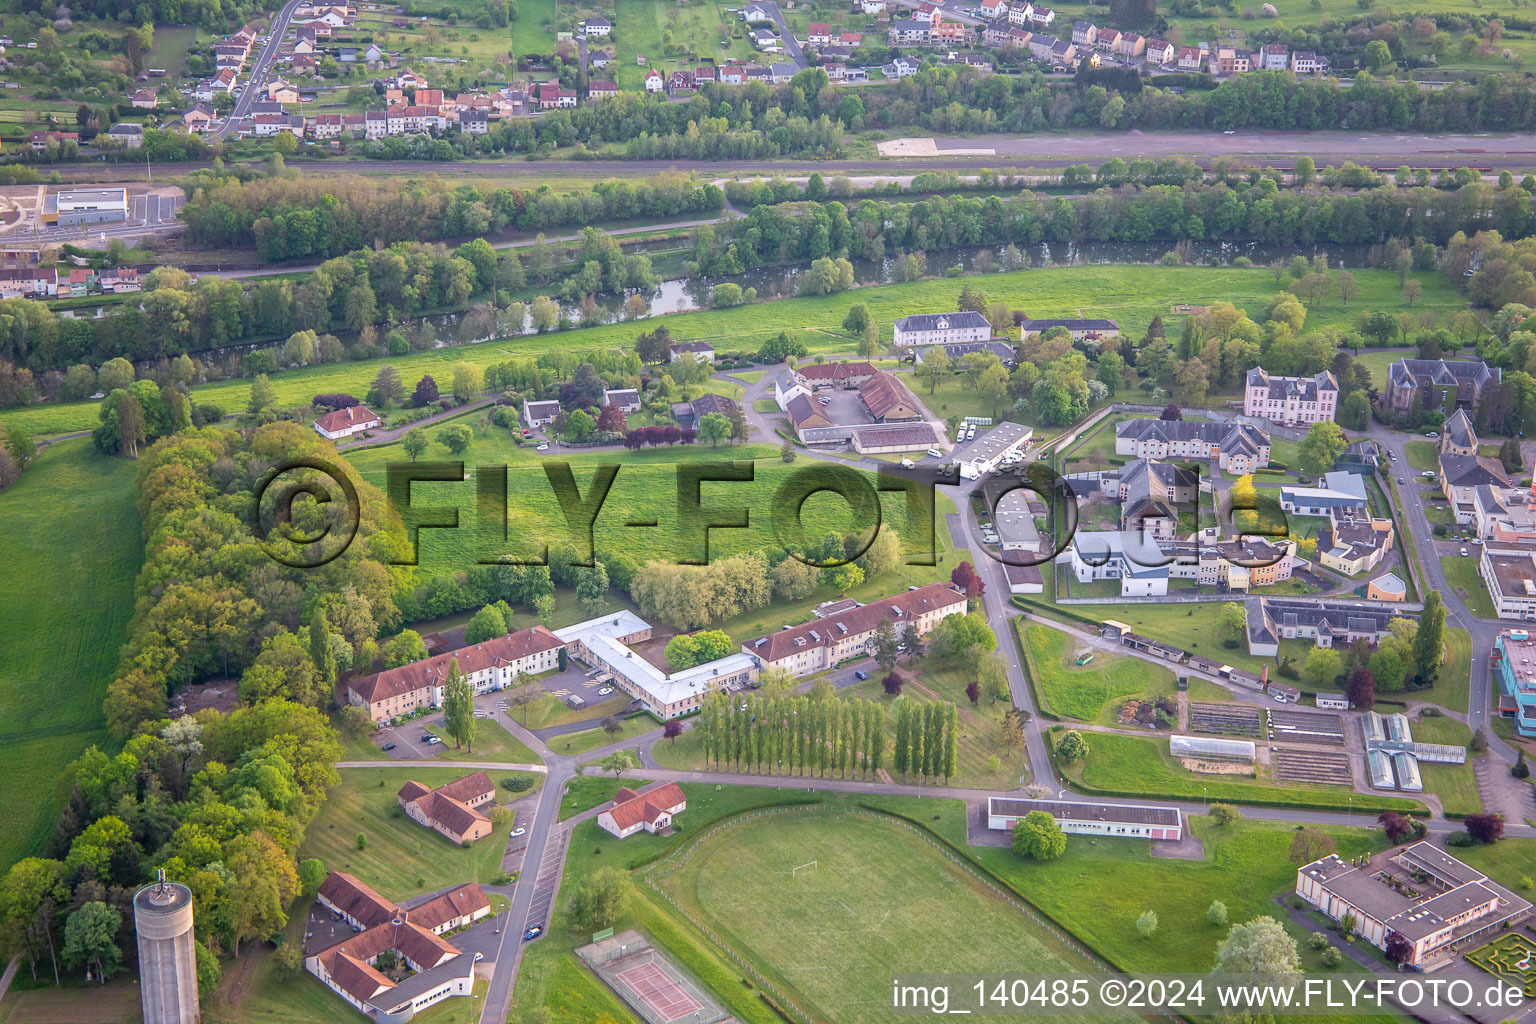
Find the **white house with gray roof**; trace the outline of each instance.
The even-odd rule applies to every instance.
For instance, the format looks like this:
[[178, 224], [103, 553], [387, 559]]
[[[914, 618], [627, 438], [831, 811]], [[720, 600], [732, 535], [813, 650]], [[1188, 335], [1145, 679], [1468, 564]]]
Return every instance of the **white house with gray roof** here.
[[1237, 475], [1247, 474], [1269, 464], [1271, 447], [1269, 433], [1256, 425], [1241, 423], [1192, 422], [1155, 419], [1133, 419], [1116, 424], [1115, 454], [1145, 459], [1185, 458], [1216, 461], [1221, 470]]
[[938, 314], [916, 314], [901, 318], [894, 324], [894, 343], [896, 347], [987, 341], [992, 336], [992, 325], [984, 316], [972, 310]]

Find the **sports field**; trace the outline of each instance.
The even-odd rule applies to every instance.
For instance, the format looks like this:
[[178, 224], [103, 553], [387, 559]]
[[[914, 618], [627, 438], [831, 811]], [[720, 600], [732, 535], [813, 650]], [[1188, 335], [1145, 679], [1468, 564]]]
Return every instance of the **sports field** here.
[[[660, 884], [680, 903], [799, 1002], [812, 1019], [831, 1021], [881, 1021], [891, 1016], [891, 977], [900, 972], [982, 972], [992, 970], [1081, 973], [1088, 965], [1061, 947], [1013, 902], [984, 887], [912, 830], [896, 823], [859, 814], [806, 811], [748, 819], [710, 837], [679, 869], [659, 877]], [[816, 863], [793, 873], [794, 866]]]
[[0, 820], [7, 824], [0, 837], [0, 873], [18, 858], [37, 853], [57, 813], [54, 784], [65, 766], [91, 744], [111, 744], [103, 726], [102, 703], [133, 608], [133, 581], [142, 557], [138, 515], [134, 503], [134, 464], [99, 456], [84, 437], [49, 447], [0, 500], [0, 549], [6, 552], [5, 586], [0, 589], [0, 618], [7, 626], [5, 642], [0, 645], [0, 777], [6, 781], [0, 796]]

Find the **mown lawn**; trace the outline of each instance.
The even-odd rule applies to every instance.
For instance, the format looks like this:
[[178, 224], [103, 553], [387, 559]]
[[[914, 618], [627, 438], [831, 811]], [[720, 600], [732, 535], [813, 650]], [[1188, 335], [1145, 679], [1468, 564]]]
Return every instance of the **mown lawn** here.
[[[607, 775], [578, 777], [570, 780], [562, 797], [558, 820], [562, 821], [612, 800], [617, 791], [629, 784], [626, 780]], [[644, 783], [635, 783], [638, 787]]]
[[[571, 950], [589, 937], [576, 928], [571, 916], [572, 895], [577, 881], [608, 865], [625, 871], [649, 862], [721, 818], [758, 807], [821, 801], [821, 794], [750, 787], [682, 783], [689, 807], [674, 820], [674, 835], [665, 836], [641, 833], [620, 842], [589, 820], [577, 826], [572, 834], [562, 883], [555, 902], [547, 937], [526, 946], [514, 993], [512, 1019], [519, 1020], [533, 1007], [547, 1007], [552, 1024], [577, 1024], [634, 1019], [609, 989], [578, 962]], [[627, 912], [616, 924], [616, 928], [640, 927], [657, 940], [745, 1024], [779, 1024], [779, 1019], [741, 981], [740, 970], [726, 965], [700, 935], [643, 893], [631, 902]]]
[[818, 809], [746, 820], [713, 835], [674, 873], [662, 866], [655, 876], [661, 887], [760, 970], [816, 1021], [864, 1021], [888, 1018], [891, 1004], [890, 976], [905, 972], [1014, 971], [1073, 974], [1089, 968], [1082, 958], [1066, 951], [1055, 937], [1030, 921], [1017, 906], [950, 861], [919, 833], [888, 819]]
[[[1016, 620], [1014, 626], [1022, 631], [1022, 641], [1028, 658], [1027, 667], [1043, 712], [1084, 722], [1101, 721], [1109, 725], [1122, 698], [1137, 696], [1148, 699], [1172, 695], [1177, 691], [1173, 672], [1133, 657], [1111, 655], [1084, 645], [1079, 649], [1071, 635], [1055, 628]], [[1083, 651], [1091, 651], [1095, 657], [1089, 664], [1078, 666], [1075, 658]]]
[[442, 761], [468, 761], [472, 762], [493, 761], [532, 764], [541, 763], [541, 758], [525, 744], [497, 722], [487, 719], [476, 719], [476, 732], [471, 749], [467, 748], [456, 749], [440, 720], [428, 726], [428, 730], [443, 739], [443, 750], [435, 760]]
[[[1426, 790], [1438, 796], [1447, 815], [1457, 817], [1484, 811], [1472, 763], [1474, 756], [1469, 752], [1469, 760], [1463, 764], [1436, 764], [1420, 761], [1420, 769]], [[1443, 716], [1420, 717], [1410, 724], [1415, 742], [1467, 746], [1472, 738], [1471, 728], [1463, 722]]]
[[[1345, 809], [1356, 804], [1363, 811], [1390, 810], [1422, 812], [1425, 808], [1419, 801], [1405, 798], [1358, 794], [1341, 787], [1307, 786], [1293, 782], [1271, 783], [1266, 780], [1198, 773], [1187, 770], [1168, 751], [1167, 740], [1115, 733], [1092, 732], [1083, 734], [1091, 750], [1086, 760], [1059, 768], [1081, 791], [1100, 795], [1149, 796], [1191, 800], [1227, 801], [1265, 805]], [[1059, 729], [1052, 729], [1052, 743]]]
[[660, 728], [655, 720], [648, 715], [638, 715], [621, 721], [621, 729], [613, 734], [601, 727], [555, 736], [546, 741], [550, 749], [562, 755], [580, 754], [601, 747], [630, 740]]
[[90, 745], [112, 746], [103, 726], [102, 704], [133, 607], [133, 582], [141, 563], [142, 542], [135, 502], [135, 468], [132, 462], [101, 457], [85, 437], [49, 446], [0, 499], [0, 546], [7, 554], [6, 584], [0, 591], [0, 621], [6, 625], [6, 641], [0, 645], [0, 778], [6, 779], [0, 817], [7, 824], [0, 838], [0, 872], [17, 859], [38, 853], [58, 811], [54, 786], [64, 767]]
[[[1124, 334], [1139, 338], [1154, 315], [1166, 315], [1171, 304], [1228, 301], [1257, 314], [1276, 290], [1268, 269], [1096, 265], [1046, 268], [990, 275], [984, 283], [989, 298], [1025, 308], [1036, 317], [1092, 315], [1118, 319]], [[812, 352], [845, 352], [851, 345], [839, 326], [852, 302], [865, 302], [884, 336], [899, 317], [953, 306], [960, 282], [939, 279], [912, 283], [863, 287], [823, 297], [797, 297], [735, 308], [669, 315], [665, 322], [676, 338], [714, 341], [719, 348], [750, 350], [783, 331], [803, 341]], [[424, 371], [451, 377], [450, 364], [462, 359], [484, 366], [558, 349], [581, 351], [630, 345], [644, 325], [625, 323], [511, 338], [384, 359], [311, 367], [275, 374], [272, 381], [280, 403], [308, 403], [316, 393], [343, 391], [363, 395], [382, 364], [393, 364], [404, 379], [417, 380]], [[1309, 312], [1306, 328], [1350, 324], [1358, 308], [1407, 311], [1394, 271], [1360, 270], [1355, 276], [1363, 292], [1351, 311], [1326, 306]], [[33, 407], [6, 414], [39, 435], [93, 428], [98, 402]], [[245, 407], [251, 386], [248, 379], [210, 383], [194, 389], [195, 400], [232, 410]], [[1445, 312], [1463, 308], [1466, 300], [1438, 275], [1423, 276], [1424, 294], [1415, 308]]]
[[[340, 769], [341, 782], [330, 789], [325, 804], [308, 829], [299, 857], [320, 857], [328, 870], [349, 872], [391, 899], [405, 899], [445, 886], [469, 881], [490, 882], [500, 873], [502, 855], [510, 826], [503, 826], [465, 850], [437, 832], [418, 825], [399, 810], [396, 793], [410, 779], [435, 788], [470, 773], [468, 769], [445, 766], [414, 765], [405, 767]], [[508, 793], [498, 788], [497, 803], [510, 802]], [[356, 841], [360, 833], [365, 837], [365, 848], [359, 850]], [[499, 782], [499, 776], [491, 772], [492, 782]]]
[[1421, 472], [1435, 470], [1437, 466], [1436, 443], [1429, 440], [1416, 440], [1405, 443], [1404, 448], [1405, 459], [1413, 469]]
[[1492, 599], [1478, 569], [1480, 549], [1468, 547], [1469, 554], [1465, 556], [1458, 554], [1440, 556], [1440, 565], [1448, 583], [1472, 614], [1480, 618], [1493, 619], [1497, 614]]
[[1486, 873], [1489, 877], [1528, 899], [1536, 873], [1536, 840], [1519, 838], [1507, 838], [1491, 845], [1477, 845], [1455, 849], [1454, 856]]
[[[1245, 820], [1224, 828], [1197, 814], [1185, 820], [1204, 846], [1204, 860], [1152, 858], [1150, 840], [1069, 836], [1066, 855], [1054, 861], [1041, 862], [1021, 859], [1005, 848], [971, 848], [972, 855], [1090, 946], [1122, 969], [1135, 972], [1187, 972], [1208, 969], [1226, 929], [1206, 924], [1206, 913], [1213, 900], [1226, 904], [1231, 925], [1263, 915], [1279, 918], [1299, 941], [1306, 937], [1303, 929], [1289, 923], [1271, 897], [1294, 890], [1297, 867], [1287, 854], [1296, 827], [1290, 823]], [[1338, 843], [1341, 856], [1352, 857], [1381, 848], [1381, 832], [1365, 828], [1323, 827]], [[1147, 909], [1158, 914], [1160, 926], [1152, 941], [1141, 940], [1134, 922]], [[1307, 973], [1321, 971], [1320, 954], [1298, 941]], [[1363, 971], [1347, 958], [1340, 972]], [[1337, 1019], [1362, 1020], [1358, 1015]]]

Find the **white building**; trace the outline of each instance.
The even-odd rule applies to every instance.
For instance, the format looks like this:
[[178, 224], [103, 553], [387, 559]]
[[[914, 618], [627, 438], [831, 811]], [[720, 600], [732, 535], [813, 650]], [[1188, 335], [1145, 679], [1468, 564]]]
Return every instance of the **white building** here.
[[611, 805], [602, 810], [597, 817], [598, 825], [621, 840], [640, 831], [658, 833], [670, 828], [673, 818], [686, 809], [686, 798], [677, 782], [658, 782], [637, 791], [624, 786], [617, 792]]
[[962, 477], [969, 479], [978, 479], [983, 475], [999, 468], [1005, 459], [1011, 460], [1022, 455], [1032, 441], [1032, 428], [1008, 421], [1004, 421], [980, 434], [976, 439], [954, 453], [954, 460]]
[[894, 345], [898, 347], [964, 342], [977, 342], [989, 340], [993, 327], [986, 318], [970, 310], [939, 314], [914, 314], [899, 319], [894, 326]]
[[1158, 805], [1092, 803], [1079, 801], [1022, 799], [1009, 797], [988, 797], [988, 829], [1009, 831], [1031, 811], [1049, 812], [1065, 833], [1178, 841], [1182, 838], [1182, 817], [1177, 807]]
[[333, 440], [352, 436], [379, 427], [381, 423], [379, 417], [364, 406], [359, 405], [330, 412], [316, 419], [313, 426], [317, 432], [328, 439]]

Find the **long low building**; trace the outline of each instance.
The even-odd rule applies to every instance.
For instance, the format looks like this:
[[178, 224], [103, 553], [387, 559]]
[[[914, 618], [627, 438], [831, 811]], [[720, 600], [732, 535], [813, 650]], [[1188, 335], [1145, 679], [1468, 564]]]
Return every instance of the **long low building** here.
[[347, 685], [348, 703], [366, 708], [374, 722], [383, 722], [423, 707], [440, 706], [451, 663], [457, 661], [462, 674], [467, 677], [477, 694], [507, 688], [521, 673], [539, 673], [558, 667], [560, 650], [565, 642], [541, 625], [349, 681]]
[[1031, 811], [1044, 811], [1050, 814], [1066, 833], [1178, 841], [1182, 838], [1182, 818], [1178, 808], [1171, 806], [1131, 804], [1114, 804], [1059, 800], [1041, 800], [1006, 797], [990, 797], [988, 801], [988, 828], [994, 830], [1010, 830]]
[[1385, 635], [1393, 618], [1415, 618], [1391, 607], [1356, 601], [1328, 601], [1255, 597], [1247, 598], [1247, 636], [1249, 653], [1256, 656], [1276, 656], [1282, 639], [1311, 639], [1317, 647], [1345, 648], [1361, 638], [1375, 644]]
[[1410, 945], [1404, 963], [1422, 969], [1433, 969], [1442, 960], [1456, 957], [1456, 948], [1470, 948], [1526, 918], [1533, 904], [1426, 841], [1374, 856], [1363, 865], [1350, 864], [1333, 853], [1298, 869], [1296, 894], [1335, 921], [1353, 920], [1353, 931], [1383, 950], [1391, 936], [1399, 936]]
[[745, 654], [735, 654], [673, 673], [665, 672], [631, 649], [630, 645], [650, 638], [652, 631], [648, 623], [632, 612], [625, 610], [560, 629], [555, 635], [568, 646], [571, 656], [604, 672], [619, 689], [641, 702], [657, 717], [666, 720], [695, 712], [708, 694], [721, 689], [742, 689], [755, 683], [758, 675], [757, 660]]
[[42, 223], [66, 226], [80, 226], [90, 224], [123, 222], [127, 220], [127, 197], [125, 188], [81, 188], [77, 189], [62, 189], [45, 197], [41, 218]]
[[946, 616], [967, 612], [967, 597], [950, 583], [933, 583], [872, 603], [851, 608], [749, 641], [742, 646], [742, 652], [756, 663], [759, 669], [782, 668], [799, 677], [830, 668], [847, 659], [866, 655], [880, 621], [890, 621], [899, 636], [909, 626], [915, 627], [920, 635], [926, 635]]

